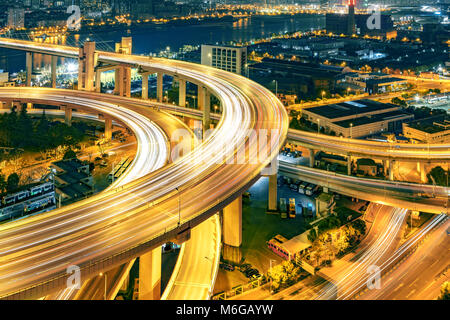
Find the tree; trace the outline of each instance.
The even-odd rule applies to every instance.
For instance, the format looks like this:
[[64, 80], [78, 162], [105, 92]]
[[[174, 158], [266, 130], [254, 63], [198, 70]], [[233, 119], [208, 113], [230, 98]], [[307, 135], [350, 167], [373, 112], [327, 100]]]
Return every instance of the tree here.
[[447, 281], [443, 283], [441, 287], [441, 294], [438, 298], [438, 300], [450, 300], [450, 282], [448, 281]]
[[448, 180], [448, 175], [450, 172], [444, 170], [441, 166], [437, 166], [432, 169], [431, 170], [427, 175], [429, 183], [431, 184], [435, 183], [436, 185], [447, 186]]
[[315, 229], [313, 227], [308, 234], [307, 237], [309, 241], [314, 242], [317, 238], [317, 233]]
[[5, 190], [7, 186], [7, 183], [4, 175], [2, 174], [0, 174], [0, 193], [4, 193]]
[[391, 102], [394, 104], [402, 106], [407, 107], [407, 105], [406, 101], [401, 99], [397, 97], [393, 98], [392, 98]]
[[20, 181], [19, 177], [17, 173], [13, 173], [9, 175], [7, 179], [7, 183], [6, 187], [8, 194], [17, 190], [19, 186], [19, 181]]
[[76, 153], [72, 149], [68, 149], [65, 153], [63, 157], [63, 160], [67, 160], [76, 158]]

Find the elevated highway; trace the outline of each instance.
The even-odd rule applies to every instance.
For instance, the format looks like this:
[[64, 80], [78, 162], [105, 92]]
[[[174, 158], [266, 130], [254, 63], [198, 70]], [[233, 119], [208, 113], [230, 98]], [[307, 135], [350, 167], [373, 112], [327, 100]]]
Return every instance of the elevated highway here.
[[[170, 165], [106, 193], [48, 214], [8, 225], [0, 229], [0, 244], [4, 249], [0, 254], [0, 297], [21, 298], [39, 297], [65, 286], [67, 278], [66, 269], [71, 263], [81, 267], [83, 280], [104, 271], [109, 270], [146, 252], [166, 241], [175, 238], [184, 231], [192, 228], [226, 206], [256, 180], [262, 171], [276, 156], [287, 136], [288, 118], [280, 102], [267, 90], [245, 78], [207, 67], [183, 62], [97, 51], [99, 61], [123, 64], [172, 75], [206, 87], [220, 100], [224, 111], [216, 130], [194, 151]], [[84, 92], [55, 91], [33, 96], [34, 101], [62, 103], [81, 109], [89, 104], [110, 99], [114, 115], [118, 110], [127, 109], [139, 113], [141, 109], [149, 106], [149, 102]], [[0, 46], [32, 52], [75, 58], [79, 57], [79, 49], [60, 46], [53, 46], [8, 39], [0, 39]], [[252, 149], [246, 133], [250, 129], [272, 135], [267, 143]], [[448, 203], [448, 190], [434, 190], [433, 196], [439, 193], [439, 200], [432, 204], [433, 209], [449, 207], [441, 201], [446, 195]], [[431, 145], [421, 150], [418, 155], [408, 149], [401, 157], [407, 156], [414, 160], [423, 158], [423, 154], [427, 153], [429, 158]], [[245, 164], [230, 164], [229, 160], [235, 157], [239, 150], [245, 150]], [[195, 114], [199, 111], [172, 107], [174, 112]], [[377, 188], [371, 184], [366, 194], [386, 187], [381, 185]], [[20, 98], [25, 99], [39, 90], [33, 88]], [[405, 202], [413, 202], [420, 192], [416, 191]], [[438, 160], [446, 154], [440, 150], [434, 151]], [[319, 178], [313, 169], [304, 175]], [[395, 191], [390, 189], [388, 197], [395, 198]], [[329, 140], [329, 136], [324, 136], [322, 142]], [[346, 146], [340, 146], [340, 150], [345, 150]], [[41, 261], [37, 265], [31, 261]], [[78, 245], [74, 251], [73, 243]], [[182, 204], [179, 211], [178, 202]]]
[[[16, 224], [5, 226], [1, 231], [2, 254], [1, 279], [3, 297], [10, 296], [17, 298], [37, 297], [64, 286], [67, 276], [64, 272], [69, 263], [81, 266], [82, 278], [87, 278], [131, 259], [176, 236], [182, 231], [193, 227], [224, 207], [256, 180], [259, 174], [276, 155], [287, 132], [287, 115], [278, 100], [265, 89], [244, 78], [201, 66], [162, 60], [157, 67], [184, 73], [204, 83], [221, 99], [225, 114], [216, 131], [195, 151], [166, 168], [132, 182], [120, 190], [114, 190], [69, 207]], [[246, 134], [247, 129], [265, 130], [265, 134], [271, 131], [272, 137], [268, 143], [253, 151], [248, 149]], [[70, 98], [67, 94], [33, 97], [38, 100], [64, 102], [71, 105], [81, 104], [79, 98], [88, 93], [74, 92]], [[262, 159], [254, 164], [244, 164], [226, 165], [227, 161], [240, 149], [247, 150], [246, 160]], [[75, 237], [79, 245], [75, 253], [68, 245], [67, 240]], [[95, 212], [95, 218], [91, 213], [90, 220], [84, 219], [88, 212]], [[217, 151], [217, 146], [225, 143], [228, 147]], [[178, 212], [178, 198], [182, 199], [181, 212]], [[139, 60], [144, 58], [128, 56], [129, 61]], [[37, 265], [30, 265], [32, 260], [42, 262]], [[64, 219], [78, 217], [65, 224]], [[59, 231], [53, 229], [52, 224], [58, 225]], [[50, 251], [48, 245], [59, 247]], [[145, 59], [148, 67], [152, 67], [152, 63]], [[99, 229], [95, 227], [97, 221], [101, 221]], [[33, 228], [33, 241], [29, 232]], [[22, 272], [12, 272], [18, 267]], [[31, 268], [23, 268], [26, 262]], [[182, 217], [179, 222], [177, 212]], [[66, 215], [60, 211], [71, 212]], [[218, 187], [216, 181], [222, 181]], [[41, 227], [44, 232], [37, 232]], [[29, 92], [38, 91], [33, 88]], [[138, 227], [134, 221], [139, 221]]]

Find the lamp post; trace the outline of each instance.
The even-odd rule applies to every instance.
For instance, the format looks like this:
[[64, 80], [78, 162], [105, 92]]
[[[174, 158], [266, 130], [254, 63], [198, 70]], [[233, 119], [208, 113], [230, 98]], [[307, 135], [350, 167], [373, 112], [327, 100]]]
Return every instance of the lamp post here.
[[350, 137], [352, 140], [352, 131], [353, 123], [350, 123]]
[[274, 79], [273, 82], [275, 82], [275, 94], [278, 98], [277, 93], [278, 88], [278, 84], [277, 80]]
[[322, 93], [322, 100], [324, 100], [325, 91], [322, 91], [321, 95]]
[[178, 187], [174, 188], [177, 190], [178, 194], [178, 214], [179, 218], [178, 223], [178, 228], [181, 224], [181, 202], [179, 189]]
[[318, 125], [318, 132], [317, 132], [319, 135], [320, 131], [320, 119], [317, 119]]
[[[107, 275], [105, 272], [104, 277], [104, 300], [108, 300], [106, 299], [107, 293]], [[103, 275], [103, 273], [100, 273], [99, 276], [102, 277]]]
[[[272, 295], [273, 290], [272, 292], [272, 276], [270, 276], [270, 292]], [[270, 259], [270, 265], [269, 272], [273, 271], [272, 270], [272, 261], [276, 261], [272, 259]]]

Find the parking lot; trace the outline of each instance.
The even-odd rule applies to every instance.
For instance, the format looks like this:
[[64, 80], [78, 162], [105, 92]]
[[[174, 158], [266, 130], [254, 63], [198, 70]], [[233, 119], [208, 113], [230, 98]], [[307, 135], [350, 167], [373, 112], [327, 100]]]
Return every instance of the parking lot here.
[[[268, 177], [262, 177], [248, 190], [250, 197], [249, 199], [243, 198], [243, 214], [242, 219], [243, 237], [243, 241], [240, 249], [245, 263], [251, 264], [251, 268], [256, 268], [262, 274], [268, 271], [272, 259], [272, 266], [281, 263], [283, 259], [268, 249], [266, 242], [278, 234], [280, 234], [289, 239], [297, 235], [306, 231], [307, 223], [303, 216], [299, 215], [294, 218], [290, 218], [282, 219], [279, 214], [267, 214], [268, 184]], [[229, 290], [235, 286], [248, 282], [250, 280], [237, 268], [233, 271], [228, 271], [220, 267], [214, 291], [214, 293]], [[315, 213], [315, 203], [314, 198], [309, 197], [292, 190], [285, 184], [281, 184], [278, 188], [278, 198], [286, 198], [288, 202], [290, 198], [294, 198], [297, 204], [310, 207]]]

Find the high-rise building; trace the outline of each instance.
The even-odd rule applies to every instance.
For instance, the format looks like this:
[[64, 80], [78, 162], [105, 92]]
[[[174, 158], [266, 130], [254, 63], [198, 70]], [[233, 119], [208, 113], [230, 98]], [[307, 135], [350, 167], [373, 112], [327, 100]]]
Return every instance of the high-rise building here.
[[25, 18], [25, 12], [24, 8], [8, 8], [8, 17], [7, 26], [10, 28], [24, 28]]
[[225, 46], [205, 45], [201, 45], [201, 63], [205, 65], [228, 71], [239, 74], [242, 74], [246, 70], [247, 66], [247, 47]]
[[349, 0], [348, 3], [348, 12], [347, 29], [347, 33], [345, 34], [351, 35], [355, 34], [356, 30], [355, 21], [355, 0]]

